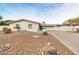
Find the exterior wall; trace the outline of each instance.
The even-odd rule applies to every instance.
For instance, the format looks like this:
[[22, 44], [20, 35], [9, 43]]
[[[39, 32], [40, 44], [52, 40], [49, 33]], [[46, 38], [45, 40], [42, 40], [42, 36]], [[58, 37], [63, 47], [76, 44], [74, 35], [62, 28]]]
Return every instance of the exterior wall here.
[[8, 26], [0, 26], [0, 31], [3, 31], [3, 28], [7, 27], [8, 28], [10, 27]]
[[46, 30], [53, 30], [54, 27], [46, 27]]
[[[55, 31], [73, 31], [74, 30], [75, 32], [77, 28], [79, 28], [79, 26], [74, 26], [74, 29], [73, 29], [73, 26], [59, 26], [59, 27], [51, 27], [51, 28], [50, 27], [46, 27], [46, 30], [55, 30]], [[73, 30], [72, 29], [73, 29]]]
[[[23, 31], [24, 30], [37, 32], [39, 29], [39, 24], [31, 22], [21, 21], [19, 22], [17, 22], [10, 24], [9, 28], [10, 27], [13, 31], [17, 31], [16, 27], [15, 29], [16, 24], [20, 24], [21, 30]], [[28, 24], [32, 24], [32, 29], [28, 29]]]

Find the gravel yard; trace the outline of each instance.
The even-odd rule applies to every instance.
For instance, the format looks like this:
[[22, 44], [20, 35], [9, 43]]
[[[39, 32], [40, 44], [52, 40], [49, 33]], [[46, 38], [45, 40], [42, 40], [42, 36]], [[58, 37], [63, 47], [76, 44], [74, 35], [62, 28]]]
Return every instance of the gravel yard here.
[[1, 52], [0, 53], [2, 55], [39, 55], [39, 51], [44, 47], [50, 42], [52, 45], [53, 46], [59, 51], [57, 52], [60, 52], [62, 54], [74, 54], [62, 44], [58, 41], [52, 36], [49, 34], [46, 36], [45, 36], [40, 33], [32, 32], [25, 31], [21, 31], [19, 32], [13, 32], [10, 34], [5, 34], [2, 32], [0, 32], [0, 45], [3, 44], [7, 43], [10, 44], [11, 47], [7, 50], [5, 50]]

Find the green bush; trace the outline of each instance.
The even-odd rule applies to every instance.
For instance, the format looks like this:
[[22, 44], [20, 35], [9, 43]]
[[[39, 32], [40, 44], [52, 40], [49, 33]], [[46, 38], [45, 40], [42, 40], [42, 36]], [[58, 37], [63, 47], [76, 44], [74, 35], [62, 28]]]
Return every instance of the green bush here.
[[77, 31], [78, 32], [79, 32], [79, 28], [75, 30]]
[[10, 28], [6, 28], [5, 30], [4, 28], [4, 33], [7, 34], [12, 32]]
[[48, 34], [46, 30], [45, 32], [44, 30], [43, 35], [47, 35]]

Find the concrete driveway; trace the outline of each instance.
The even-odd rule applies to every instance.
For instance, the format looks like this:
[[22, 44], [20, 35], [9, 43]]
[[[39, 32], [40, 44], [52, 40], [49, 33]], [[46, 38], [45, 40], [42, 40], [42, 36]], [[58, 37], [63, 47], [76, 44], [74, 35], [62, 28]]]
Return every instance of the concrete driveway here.
[[68, 48], [75, 54], [79, 55], [79, 33], [72, 33], [68, 32], [56, 31], [50, 31], [49, 33], [53, 35], [55, 37]]

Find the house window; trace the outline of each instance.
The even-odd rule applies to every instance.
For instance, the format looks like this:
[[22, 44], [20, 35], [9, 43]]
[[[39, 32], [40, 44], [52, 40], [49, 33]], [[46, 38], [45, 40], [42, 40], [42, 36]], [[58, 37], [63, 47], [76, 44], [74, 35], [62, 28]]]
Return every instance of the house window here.
[[32, 24], [28, 24], [28, 29], [32, 29]]
[[20, 24], [16, 24], [15, 27], [16, 30], [17, 28], [17, 31], [20, 31], [21, 27], [20, 28]]
[[15, 29], [19, 27], [20, 29], [20, 24], [15, 24], [15, 27], [12, 27]]
[[20, 25], [18, 24], [16, 24], [16, 27], [20, 27]]

